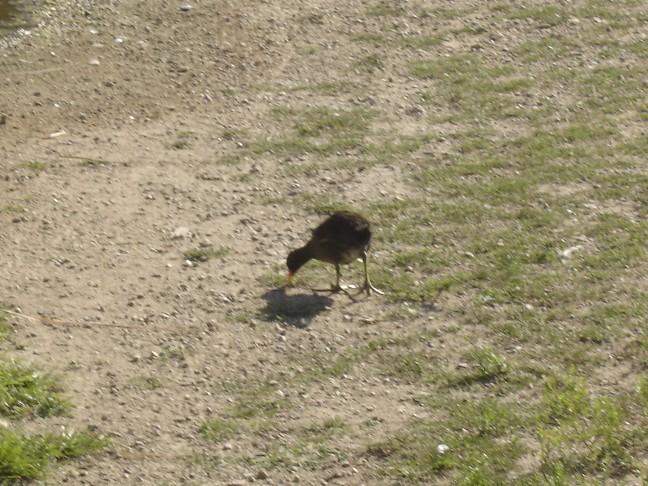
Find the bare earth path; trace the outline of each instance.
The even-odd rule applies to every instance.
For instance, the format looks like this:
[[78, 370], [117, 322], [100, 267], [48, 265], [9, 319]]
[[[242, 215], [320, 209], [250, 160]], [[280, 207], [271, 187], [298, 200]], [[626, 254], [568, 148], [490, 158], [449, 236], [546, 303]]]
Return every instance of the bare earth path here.
[[[75, 408], [72, 416], [46, 421], [51, 430], [93, 427], [113, 439], [114, 453], [53, 471], [48, 484], [235, 484], [266, 474], [263, 469], [230, 458], [257, 456], [282, 437], [231, 441], [222, 446], [207, 442], [198, 431], [201, 423], [232, 404], [221, 384], [276, 373], [300, 373], [285, 357], [287, 348], [328, 353], [375, 335], [389, 336], [398, 329], [386, 316], [390, 307], [372, 298], [310, 297], [306, 289], [304, 304], [318, 308], [306, 330], [253, 319], [272, 306], [272, 286], [259, 283], [259, 276], [277, 273], [289, 249], [299, 244], [317, 220], [265, 201], [296, 190], [293, 181], [286, 180], [267, 157], [245, 157], [236, 164], [218, 163], [223, 154], [237, 151], [236, 142], [223, 135], [229, 126], [272, 135], [265, 117], [270, 108], [297, 98], [303, 103], [317, 102], [316, 95], [286, 92], [289, 87], [335, 77], [335, 69], [349, 69], [349, 51], [338, 43], [353, 21], [353, 5], [342, 8], [331, 1], [304, 6], [297, 2], [199, 2], [185, 12], [174, 2], [128, 0], [65, 10], [62, 17], [1, 51], [0, 110], [7, 117], [0, 129], [0, 206], [17, 209], [0, 213], [0, 294], [3, 301], [24, 314], [14, 319], [20, 360], [61, 376]], [[417, 413], [407, 385], [348, 379], [275, 391], [295, 405], [281, 418], [292, 426], [337, 416], [354, 426], [373, 418], [377, 435]], [[339, 444], [339, 459], [321, 469], [308, 467], [272, 472], [270, 478], [317, 484], [323, 479], [356, 485], [371, 477], [371, 467], [360, 454], [367, 436]], [[375, 190], [398, 195], [398, 181], [382, 170], [338, 182], [311, 180], [307, 183], [351, 194], [349, 203], [371, 197]], [[224, 251], [225, 256], [192, 267], [183, 263], [183, 252], [202, 245]], [[324, 51], [324, 58], [307, 67], [298, 53], [308, 41]], [[315, 22], [294, 21], [312, 14]], [[187, 140], [186, 149], [172, 147]]]

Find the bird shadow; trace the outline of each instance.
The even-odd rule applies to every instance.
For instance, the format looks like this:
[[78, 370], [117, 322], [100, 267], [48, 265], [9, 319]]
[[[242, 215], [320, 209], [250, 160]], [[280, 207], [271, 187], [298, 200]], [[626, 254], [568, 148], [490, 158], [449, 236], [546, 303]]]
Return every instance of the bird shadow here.
[[263, 294], [266, 304], [264, 308], [260, 311], [261, 316], [266, 320], [272, 322], [280, 321], [279, 322], [299, 328], [308, 328], [311, 322], [318, 314], [332, 305], [333, 301], [330, 297], [314, 294], [287, 294], [285, 287], [270, 290]]

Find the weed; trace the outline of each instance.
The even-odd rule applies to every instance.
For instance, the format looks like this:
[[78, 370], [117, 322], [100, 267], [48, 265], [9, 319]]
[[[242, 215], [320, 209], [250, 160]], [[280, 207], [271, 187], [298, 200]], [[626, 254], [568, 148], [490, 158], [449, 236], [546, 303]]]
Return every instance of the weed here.
[[183, 259], [193, 262], [206, 262], [213, 258], [223, 258], [229, 253], [228, 249], [223, 247], [218, 249], [206, 248], [196, 248], [183, 252]]
[[465, 371], [461, 371], [449, 376], [449, 384], [453, 386], [470, 385], [476, 383], [491, 383], [506, 378], [509, 371], [509, 367], [506, 359], [490, 349], [474, 348], [469, 353], [467, 357], [468, 361]]
[[372, 111], [362, 108], [356, 108], [349, 110], [335, 110], [325, 107], [320, 107], [303, 110], [284, 107], [273, 109], [272, 115], [277, 121], [289, 125], [291, 132], [288, 136], [275, 139], [267, 139], [252, 145], [252, 153], [270, 153], [280, 156], [293, 156], [307, 153], [311, 153], [322, 156], [360, 149], [363, 145], [363, 138], [368, 133], [371, 122], [377, 115]]
[[110, 441], [94, 432], [89, 431], [70, 433], [59, 435], [49, 434], [43, 435], [25, 436], [7, 429], [0, 428], [0, 483], [5, 484], [16, 484], [22, 481], [41, 478], [45, 475], [48, 465], [54, 462], [67, 460], [99, 452], [109, 446]]
[[368, 10], [369, 15], [380, 16], [399, 16], [404, 13], [404, 9], [400, 6], [388, 0], [380, 0], [378, 3], [370, 7]]
[[213, 442], [221, 442], [230, 438], [238, 433], [241, 429], [241, 427], [235, 419], [228, 418], [224, 419], [217, 418], [204, 421], [200, 427], [200, 431], [205, 438]]
[[86, 158], [79, 162], [79, 165], [83, 167], [94, 168], [104, 167], [110, 164], [106, 161], [102, 159], [96, 159]]
[[158, 389], [163, 387], [167, 384], [168, 380], [167, 379], [155, 376], [143, 376], [132, 379], [134, 386], [141, 390], [150, 391]]
[[17, 417], [34, 416], [45, 417], [67, 413], [70, 409], [70, 404], [60, 395], [62, 390], [53, 377], [43, 374], [35, 369], [16, 365], [10, 366], [0, 365], [0, 414], [9, 417]]
[[186, 149], [191, 147], [191, 141], [197, 139], [197, 137], [194, 132], [190, 131], [180, 131], [176, 133], [176, 140], [168, 145], [168, 147], [177, 150], [181, 150]]
[[22, 163], [18, 165], [19, 168], [23, 168], [29, 170], [33, 172], [42, 172], [46, 170], [48, 165], [43, 162], [38, 161], [34, 161], [32, 162], [28, 162]]

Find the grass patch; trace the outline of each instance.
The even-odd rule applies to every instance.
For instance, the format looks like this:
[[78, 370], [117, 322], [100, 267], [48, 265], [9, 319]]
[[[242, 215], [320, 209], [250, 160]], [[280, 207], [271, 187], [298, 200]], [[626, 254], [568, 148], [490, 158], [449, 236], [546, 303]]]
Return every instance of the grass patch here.
[[233, 396], [233, 405], [219, 414], [220, 416], [203, 421], [199, 427], [200, 431], [205, 438], [214, 442], [221, 442], [239, 434], [258, 434], [274, 428], [275, 424], [273, 420], [278, 414], [292, 407], [279, 391], [277, 382], [269, 380], [242, 380], [238, 382], [223, 382], [219, 388], [219, 393], [227, 393]]
[[355, 108], [347, 110], [336, 110], [326, 107], [320, 107], [305, 109], [295, 109], [286, 107], [272, 109], [271, 116], [284, 128], [281, 136], [271, 138], [252, 144], [251, 149], [252, 153], [269, 153], [279, 156], [297, 156], [303, 154], [313, 154], [319, 156], [324, 156], [351, 151], [361, 151], [364, 144], [364, 138], [369, 132], [372, 120], [377, 116], [375, 112], [362, 108]]
[[[500, 398], [486, 397], [457, 400], [446, 397], [436, 396], [425, 401], [437, 418], [429, 420], [420, 419], [388, 439], [367, 445], [367, 453], [383, 462], [382, 474], [417, 484], [422, 484], [451, 477], [456, 484], [502, 484], [514, 482], [521, 484], [546, 484], [547, 479], [563, 481], [580, 474], [604, 475], [608, 477], [619, 477], [636, 469], [640, 463], [637, 458], [646, 435], [643, 430], [627, 428], [627, 413], [644, 400], [641, 382], [635, 393], [621, 397], [593, 397], [586, 388], [584, 380], [572, 375], [548, 375], [543, 380], [541, 401], [518, 403], [505, 402]], [[518, 462], [528, 452], [522, 441], [528, 442], [531, 437], [540, 443], [541, 453], [536, 473], [514, 473]]]
[[236, 435], [241, 432], [241, 427], [238, 422], [230, 418], [217, 418], [203, 421], [200, 427], [201, 434], [208, 440], [212, 442], [219, 443], [224, 441]]
[[151, 391], [162, 388], [168, 383], [167, 379], [155, 376], [141, 376], [133, 379], [133, 384], [137, 389], [145, 391]]
[[[515, 5], [501, 1], [488, 8], [495, 16], [531, 26], [526, 35], [507, 43], [507, 55], [476, 40], [475, 50], [434, 55], [420, 51], [406, 66], [406, 74], [419, 80], [417, 98], [430, 114], [420, 118], [420, 134], [405, 143], [404, 137], [373, 131], [361, 152], [348, 155], [358, 163], [373, 160], [397, 165], [413, 190], [399, 199], [375, 196], [366, 208], [375, 224], [374, 249], [389, 248], [372, 267], [372, 280], [394, 302], [444, 303], [472, 344], [448, 370], [429, 370], [429, 355], [419, 349], [398, 346], [358, 360], [348, 353], [316, 354], [300, 365], [314, 382], [352, 374], [365, 359], [379, 361], [375, 373], [432, 388], [430, 419], [421, 419], [367, 448], [368, 455], [381, 461], [383, 473], [397, 482], [472, 484], [569, 484], [581, 482], [633, 482], [644, 474], [645, 456], [638, 447], [645, 439], [645, 383], [607, 382], [603, 387], [596, 378], [604, 370], [618, 377], [606, 356], [615, 356], [638, 375], [646, 368], [645, 303], [647, 185], [645, 155], [645, 70], [636, 34], [645, 15], [638, 1], [610, 4], [595, 0], [576, 5]], [[371, 3], [373, 29], [351, 34], [351, 40], [362, 44], [363, 52], [352, 68], [371, 72], [402, 60], [402, 47], [419, 47], [482, 34], [490, 30], [455, 25], [426, 37], [426, 32], [398, 35], [393, 26], [400, 4]], [[453, 15], [451, 8], [422, 12], [421, 17], [457, 19], [474, 11]], [[327, 204], [311, 194], [300, 201], [311, 208]], [[410, 315], [394, 312], [393, 321], [406, 325]], [[396, 133], [404, 124], [395, 116], [387, 121]], [[596, 58], [598, 62], [580, 66], [565, 61]], [[509, 53], [522, 63], [507, 62]]]
[[38, 173], [39, 172], [43, 172], [47, 170], [47, 164], [43, 162], [39, 161], [34, 161], [30, 162], [26, 162], [18, 164], [17, 167], [20, 168], [26, 169], [30, 171]]
[[228, 249], [223, 247], [218, 249], [208, 248], [196, 248], [188, 250], [183, 253], [183, 259], [187, 261], [196, 262], [206, 262], [213, 258], [223, 258], [229, 253]]
[[449, 376], [449, 383], [453, 386], [469, 385], [475, 383], [493, 383], [499, 380], [506, 379], [509, 371], [509, 366], [505, 358], [491, 349], [475, 348], [470, 351], [467, 357], [468, 361], [465, 365], [465, 370], [461, 371]]
[[43, 478], [52, 463], [61, 462], [96, 453], [110, 446], [110, 441], [98, 434], [89, 430], [58, 435], [50, 434], [27, 436], [5, 429], [0, 428], [0, 483], [5, 484], [22, 484], [23, 481]]
[[98, 168], [108, 166], [109, 164], [110, 163], [105, 160], [101, 159], [97, 159], [85, 158], [83, 160], [79, 162], [79, 165], [83, 167], [92, 168]]
[[397, 3], [389, 0], [382, 0], [368, 8], [368, 14], [374, 16], [399, 16], [404, 14], [405, 12], [404, 8]]
[[516, 407], [496, 399], [461, 401], [443, 399], [429, 401], [427, 405], [436, 410], [441, 408], [445, 418], [442, 422], [418, 420], [392, 438], [371, 444], [367, 448], [367, 453], [385, 463], [382, 474], [417, 484], [423, 484], [450, 476], [459, 484], [500, 484], [506, 480], [506, 472], [512, 468], [524, 452], [523, 444], [514, 439], [506, 439], [507, 435], [522, 423], [522, 412]]
[[[58, 434], [24, 434], [18, 428], [19, 421], [36, 417], [49, 417], [67, 414], [71, 411], [71, 405], [62, 395], [62, 388], [54, 377], [40, 372], [34, 368], [10, 364], [0, 359], [0, 417], [11, 420], [11, 425], [0, 425], [0, 484], [21, 484], [26, 481], [45, 477], [48, 468], [54, 463], [64, 461], [99, 452], [109, 446], [110, 440], [91, 430]], [[0, 332], [8, 325], [5, 314], [0, 310]]]
[[180, 131], [175, 133], [176, 140], [167, 145], [168, 147], [175, 150], [180, 150], [187, 149], [191, 147], [191, 141], [198, 139], [195, 133], [191, 131]]
[[258, 467], [264, 467], [276, 469], [284, 469], [288, 467], [300, 467], [319, 468], [331, 464], [346, 460], [346, 454], [334, 446], [334, 440], [339, 435], [343, 435], [346, 431], [347, 427], [344, 421], [337, 417], [333, 417], [292, 428], [290, 439], [284, 443], [272, 444], [264, 455], [251, 459], [248, 462]]
[[317, 83], [298, 85], [292, 88], [291, 91], [304, 91], [326, 95], [335, 96], [333, 95], [348, 94], [354, 94], [358, 95], [363, 93], [365, 89], [363, 86], [355, 82], [347, 81], [326, 81]]
[[0, 368], [0, 415], [13, 418], [32, 417], [36, 416], [46, 417], [68, 413], [71, 405], [61, 396], [62, 389], [55, 379], [32, 368], [15, 365], [9, 366], [2, 364]]

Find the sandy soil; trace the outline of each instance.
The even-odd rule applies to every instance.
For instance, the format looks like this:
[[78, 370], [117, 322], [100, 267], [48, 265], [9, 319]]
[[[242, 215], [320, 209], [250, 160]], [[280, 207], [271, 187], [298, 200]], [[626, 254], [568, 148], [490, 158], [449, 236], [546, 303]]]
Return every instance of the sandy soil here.
[[[416, 392], [407, 383], [349, 378], [276, 391], [297, 405], [277, 418], [289, 424], [306, 424], [336, 416], [353, 426], [374, 418], [374, 437], [352, 436], [338, 444], [341, 459], [317, 466], [266, 471], [241, 459], [262, 456], [272, 443], [283, 440], [276, 434], [240, 436], [221, 445], [205, 440], [198, 430], [203, 419], [215, 418], [234, 401], [221, 386], [247, 377], [300, 372], [287, 357], [288, 349], [331, 353], [374, 336], [397, 336], [400, 327], [388, 317], [396, 305], [377, 298], [313, 295], [304, 287], [283, 296], [259, 281], [259, 277], [278, 272], [288, 251], [300, 244], [319, 218], [266, 201], [299, 190], [299, 181], [285, 179], [272, 156], [242, 157], [238, 164], [218, 163], [223, 155], [237, 152], [240, 143], [222, 135], [232, 127], [270, 138], [274, 132], [267, 115], [274, 106], [318, 103], [318, 94], [290, 90], [291, 86], [345, 77], [362, 47], [344, 40], [352, 29], [365, 28], [359, 20], [366, 8], [359, 2], [191, 2], [191, 10], [174, 1], [128, 0], [106, 2], [72, 3], [53, 7], [43, 25], [0, 49], [1, 135], [0, 222], [0, 294], [3, 302], [22, 315], [14, 315], [16, 358], [61, 376], [68, 395], [76, 407], [71, 416], [36, 422], [35, 427], [74, 430], [92, 427], [113, 439], [114, 452], [53, 470], [47, 484], [243, 484], [252, 480], [375, 484], [372, 463], [360, 453], [367, 443], [423, 411], [410, 397]], [[301, 180], [312, 187], [346, 194], [351, 205], [371, 200], [379, 190], [385, 197], [404, 193], [397, 171], [384, 167], [337, 180]], [[371, 103], [393, 112], [407, 109], [408, 87], [376, 72], [374, 98], [366, 100], [343, 99], [340, 103]], [[315, 311], [296, 320], [294, 326], [280, 326], [270, 318], [278, 298]], [[192, 267], [183, 262], [182, 252], [201, 245], [223, 251], [226, 255]], [[412, 329], [440, 326], [443, 321], [411, 309]], [[311, 46], [320, 52], [307, 66], [300, 51]], [[411, 117], [402, 114], [404, 130], [415, 130]], [[186, 149], [172, 148], [185, 137], [190, 139]], [[375, 259], [388, 250], [375, 248]], [[142, 386], [152, 379], [161, 386]]]

